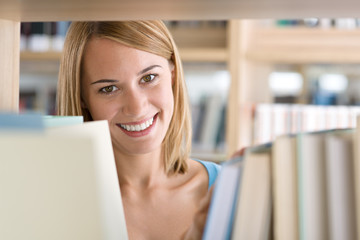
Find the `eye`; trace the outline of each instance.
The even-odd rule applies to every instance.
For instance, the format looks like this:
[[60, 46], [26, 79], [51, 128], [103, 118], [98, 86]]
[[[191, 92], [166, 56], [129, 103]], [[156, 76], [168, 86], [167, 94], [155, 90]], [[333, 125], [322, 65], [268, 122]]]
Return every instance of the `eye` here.
[[155, 74], [149, 74], [147, 75], [143, 77], [142, 77], [141, 81], [147, 83], [153, 81], [156, 76]]
[[99, 92], [107, 94], [111, 93], [119, 89], [115, 86], [113, 85], [109, 85], [111, 86], [107, 86], [100, 89]]

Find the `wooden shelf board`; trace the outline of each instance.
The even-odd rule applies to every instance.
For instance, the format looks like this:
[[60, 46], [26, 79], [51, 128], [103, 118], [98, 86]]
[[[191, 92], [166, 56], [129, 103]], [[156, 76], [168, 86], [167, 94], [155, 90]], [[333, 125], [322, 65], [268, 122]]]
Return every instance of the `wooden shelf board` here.
[[178, 48], [197, 48], [200, 46], [203, 48], [225, 48], [227, 44], [227, 31], [226, 27], [213, 26], [215, 27], [170, 27], [170, 31], [177, 44]]
[[[188, 62], [227, 62], [227, 52], [226, 48], [179, 48], [180, 54], [183, 61]], [[61, 53], [52, 51], [48, 52], [40, 52], [22, 51], [20, 55], [20, 60], [39, 61], [47, 61], [52, 60], [57, 61], [60, 59]]]
[[254, 1], [240, 0], [236, 1], [232, 0], [185, 0], [179, 1], [157, 0], [150, 1], [144, 0], [63, 0], [24, 0], [20, 1], [8, 0], [0, 0], [0, 19], [5, 19], [19, 21], [36, 21], [85, 20], [115, 20], [138, 19], [154, 19], [175, 20], [198, 19], [221, 19], [272, 18], [286, 18], [323, 17], [332, 17], [357, 16], [360, 6], [360, 2], [352, 0], [332, 1], [331, 2], [323, 0], [318, 1], [308, 0], [299, 1], [277, 0], [270, 1], [266, 0], [258, 0]]
[[23, 60], [32, 60], [30, 61], [42, 60], [46, 61], [50, 60], [54, 60], [58, 61], [60, 58], [61, 54], [62, 53], [53, 51], [43, 52], [39, 52], [25, 51], [21, 51], [20, 55], [20, 59]]
[[183, 61], [188, 62], [226, 62], [228, 58], [227, 49], [225, 48], [180, 48], [179, 51], [180, 51], [180, 55]]
[[334, 63], [360, 63], [360, 30], [344, 30], [330, 29], [324, 30], [304, 28], [296, 29], [298, 28], [285, 29], [280, 28], [278, 29], [264, 29], [254, 31], [250, 41], [250, 46], [245, 56], [250, 60], [279, 63], [325, 63], [329, 62]]
[[343, 46], [345, 45], [350, 47], [355, 46], [360, 46], [360, 29], [351, 29], [347, 30], [343, 29], [337, 29], [333, 28], [329, 29], [309, 28], [301, 28], [294, 27], [292, 28], [276, 28], [264, 29], [260, 28], [252, 32], [251, 43], [249, 43], [257, 46], [255, 47], [268, 46], [272, 47], [291, 46], [297, 45], [302, 46], [315, 46], [324, 47]]
[[332, 50], [332, 52], [326, 51], [319, 51], [319, 49], [316, 49], [312, 52], [311, 49], [306, 49], [301, 51], [293, 49], [287, 49], [281, 50], [267, 50], [251, 51], [246, 54], [247, 58], [254, 61], [261, 62], [278, 63], [299, 64], [322, 63], [334, 63], [343, 64], [347, 63], [349, 64], [356, 63], [360, 63], [360, 48], [355, 51], [348, 51]]

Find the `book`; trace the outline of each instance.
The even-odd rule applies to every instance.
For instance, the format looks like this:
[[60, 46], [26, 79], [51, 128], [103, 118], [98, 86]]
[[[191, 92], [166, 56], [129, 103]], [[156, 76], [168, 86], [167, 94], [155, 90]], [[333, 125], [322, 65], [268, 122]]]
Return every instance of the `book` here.
[[39, 113], [26, 113], [22, 114], [6, 112], [2, 112], [1, 114], [0, 112], [0, 130], [2, 131], [7, 130], [12, 131], [16, 130], [23, 131], [27, 130], [34, 131], [40, 131], [44, 130], [45, 127], [43, 122], [42, 115]]
[[67, 125], [81, 124], [84, 122], [83, 117], [84, 116], [61, 116], [49, 115], [45, 115], [43, 116], [44, 126], [48, 128], [50, 127], [69, 126]]
[[200, 142], [202, 146], [205, 150], [212, 150], [216, 148], [216, 140], [217, 134], [219, 130], [219, 125], [221, 121], [221, 117], [223, 113], [222, 111], [224, 104], [224, 100], [222, 95], [220, 94], [213, 94], [215, 95], [210, 95], [207, 100], [205, 110], [205, 114], [203, 118], [201, 133], [200, 138]]
[[221, 170], [215, 184], [214, 190], [211, 201], [207, 218], [203, 236], [203, 240], [230, 239], [232, 229], [234, 214], [233, 214], [236, 208], [237, 201], [237, 197], [241, 180], [242, 173], [243, 163], [242, 157], [238, 157], [230, 161], [223, 163]]
[[354, 156], [354, 161], [353, 161], [355, 181], [354, 183], [355, 187], [355, 197], [356, 225], [358, 239], [360, 236], [360, 146], [360, 116], [358, 116], [357, 119], [357, 127], [354, 134], [354, 146], [353, 150]]
[[254, 123], [254, 144], [261, 144], [267, 142], [269, 142], [273, 140], [273, 128], [272, 115], [272, 104], [259, 104], [255, 106]]
[[0, 164], [0, 222], [1, 228], [0, 239], [84, 239], [128, 239], [120, 190], [114, 158], [112, 150], [111, 139], [107, 121], [96, 121], [77, 125], [49, 128], [43, 134], [26, 134], [9, 132], [0, 135], [0, 149], [1, 153]]
[[45, 52], [50, 50], [51, 46], [51, 37], [49, 34], [50, 23], [48, 22], [31, 22], [31, 34], [28, 36], [27, 43], [28, 50], [36, 52]]
[[354, 211], [355, 207], [354, 181], [353, 162], [353, 142], [354, 130], [343, 130], [345, 131], [338, 130], [326, 137], [325, 141], [326, 161], [327, 192], [329, 231], [330, 239], [356, 239], [356, 216]]
[[272, 167], [273, 185], [274, 215], [274, 238], [278, 240], [286, 240], [291, 239], [295, 240], [299, 238], [298, 217], [297, 170], [297, 158], [296, 135], [284, 135], [275, 139], [272, 150]]
[[63, 48], [64, 43], [66, 34], [70, 23], [69, 21], [60, 21], [55, 23], [56, 32], [52, 39], [52, 50], [55, 51], [61, 52]]
[[253, 140], [254, 144], [260, 144], [273, 141], [279, 136], [286, 134], [297, 134], [303, 132], [311, 132], [335, 129], [344, 129], [356, 127], [356, 117], [360, 110], [360, 106], [324, 106], [314, 105], [292, 104], [270, 104], [261, 103], [256, 104], [254, 118], [252, 119], [255, 124], [252, 130], [254, 136]]
[[251, 239], [255, 240], [260, 239], [267, 239], [271, 238], [271, 218], [272, 212], [271, 167], [271, 144], [266, 144], [246, 149], [244, 157], [244, 166], [241, 184], [238, 199], [237, 209], [236, 210], [231, 239]]
[[274, 104], [272, 107], [272, 127], [273, 135], [272, 139], [274, 139], [278, 136], [289, 133], [290, 131], [290, 116], [289, 105], [283, 104]]
[[329, 239], [328, 230], [327, 197], [326, 189], [325, 140], [328, 132], [322, 132], [302, 133], [297, 136], [297, 150], [298, 188], [299, 214], [299, 227], [300, 239], [307, 240], [318, 239]]

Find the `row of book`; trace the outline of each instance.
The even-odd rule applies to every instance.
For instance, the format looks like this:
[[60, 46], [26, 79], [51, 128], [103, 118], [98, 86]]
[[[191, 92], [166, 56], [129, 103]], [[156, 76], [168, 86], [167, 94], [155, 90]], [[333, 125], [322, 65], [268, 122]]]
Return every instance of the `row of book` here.
[[[279, 240], [298, 239], [310, 240], [329, 239], [339, 239], [344, 240], [359, 239], [360, 231], [360, 127], [349, 129], [339, 129], [283, 135], [279, 136], [272, 142], [247, 148], [242, 156], [223, 164], [215, 186], [206, 223], [204, 239], [275, 239]], [[360, 118], [356, 118], [359, 126]]]
[[327, 29], [331, 28], [342, 29], [356, 29], [360, 27], [360, 19], [356, 18], [339, 18], [335, 19], [329, 18], [306, 18], [304, 19], [284, 19], [276, 20], [275, 23], [277, 27], [303, 27], [316, 28]]
[[302, 132], [319, 131], [331, 129], [350, 128], [356, 127], [356, 117], [360, 112], [360, 106], [338, 106], [334, 105], [330, 106], [316, 105], [288, 104], [255, 104], [247, 108], [248, 110], [253, 112], [249, 114], [251, 117], [250, 122], [253, 122], [252, 131], [252, 144], [259, 144], [273, 141], [278, 136], [285, 134], [294, 134]]
[[224, 150], [225, 144], [226, 106], [225, 98], [220, 94], [214, 94], [208, 95], [202, 97], [198, 104], [191, 104], [192, 121], [193, 135], [192, 139], [193, 143], [193, 147], [196, 151], [213, 152], [220, 152]]
[[168, 28], [192, 28], [196, 29], [209, 28], [225, 28], [227, 24], [227, 21], [223, 20], [189, 20], [183, 21], [185, 20], [180, 21], [176, 20], [171, 20], [173, 21], [164, 21]]
[[39, 97], [40, 93], [39, 92], [31, 91], [21, 91], [20, 93], [19, 104], [19, 112], [35, 111], [50, 115], [55, 115], [56, 113], [56, 109], [55, 105], [56, 99], [56, 94], [54, 91], [46, 92], [42, 92], [43, 96]]
[[68, 29], [70, 22], [66, 21], [61, 21], [57, 22], [21, 22], [21, 30], [20, 49], [23, 51], [41, 52], [54, 51], [60, 52], [62, 51], [66, 33]]
[[68, 117], [43, 115], [35, 113], [27, 114], [10, 114], [0, 113], [0, 224], [1, 228], [0, 239], [35, 239], [39, 240], [52, 239], [110, 239], [128, 239], [122, 202], [109, 129], [107, 121], [96, 121], [84, 123], [81, 116]]

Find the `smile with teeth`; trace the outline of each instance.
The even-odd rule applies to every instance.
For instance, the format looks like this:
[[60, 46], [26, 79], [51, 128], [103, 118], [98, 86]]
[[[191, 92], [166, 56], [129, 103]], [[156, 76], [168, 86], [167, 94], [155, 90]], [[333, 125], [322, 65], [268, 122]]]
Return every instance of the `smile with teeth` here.
[[121, 124], [120, 123], [121, 128], [122, 128], [128, 131], [132, 132], [136, 131], [137, 132], [142, 131], [146, 129], [152, 125], [153, 123], [154, 117], [140, 124], [131, 125]]

